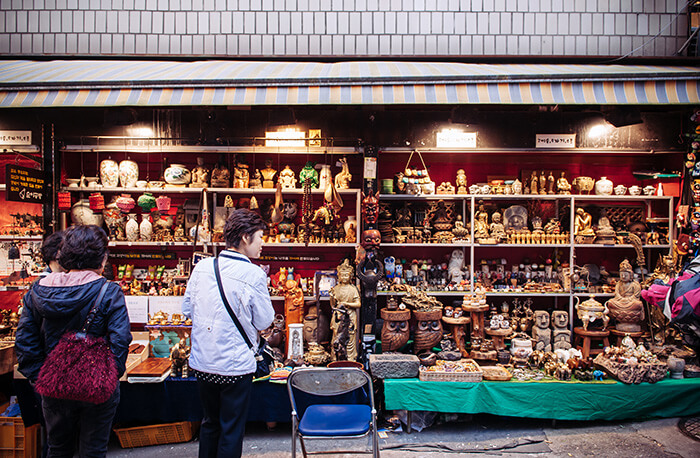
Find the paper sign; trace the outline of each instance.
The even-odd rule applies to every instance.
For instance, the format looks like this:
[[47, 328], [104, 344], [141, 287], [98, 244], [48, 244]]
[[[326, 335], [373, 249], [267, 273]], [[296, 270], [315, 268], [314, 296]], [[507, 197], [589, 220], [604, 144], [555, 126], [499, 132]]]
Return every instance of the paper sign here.
[[536, 148], [576, 148], [576, 134], [536, 134]]
[[148, 323], [148, 312], [149, 296], [125, 296], [130, 323]]
[[173, 313], [182, 314], [182, 304], [184, 297], [182, 296], [150, 296], [148, 305], [149, 313], [152, 315], [160, 311], [162, 311], [168, 314], [168, 316], [172, 316]]
[[444, 129], [436, 134], [436, 148], [476, 148], [477, 144], [477, 132], [464, 132], [458, 129]]
[[366, 157], [364, 161], [364, 179], [375, 179], [377, 175], [377, 159], [373, 157]]

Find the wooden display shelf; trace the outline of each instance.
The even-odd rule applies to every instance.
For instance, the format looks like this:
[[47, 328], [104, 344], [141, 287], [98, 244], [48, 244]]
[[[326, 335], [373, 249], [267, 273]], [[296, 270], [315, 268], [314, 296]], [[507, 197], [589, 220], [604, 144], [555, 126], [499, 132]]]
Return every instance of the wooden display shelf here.
[[[217, 188], [213, 187], [201, 188], [179, 187], [149, 188], [127, 187], [99, 187], [62, 187], [60, 191], [69, 192], [91, 192], [124, 193], [135, 194], [147, 192], [152, 193], [191, 194], [201, 194], [204, 189], [211, 193], [241, 194], [246, 195], [254, 194], [275, 195], [276, 188]], [[295, 188], [293, 189], [282, 189], [283, 195], [303, 195], [303, 188]], [[338, 190], [339, 194], [357, 194], [361, 190], [354, 188]], [[322, 195], [325, 191], [318, 189], [312, 189], [312, 195]]]

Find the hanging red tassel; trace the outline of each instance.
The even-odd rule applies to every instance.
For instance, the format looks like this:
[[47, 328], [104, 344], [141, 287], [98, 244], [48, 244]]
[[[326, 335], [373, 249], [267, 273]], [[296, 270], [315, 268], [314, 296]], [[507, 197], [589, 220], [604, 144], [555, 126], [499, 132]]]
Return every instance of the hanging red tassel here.
[[57, 192], [57, 206], [59, 210], [69, 210], [71, 207], [71, 193], [69, 192]]

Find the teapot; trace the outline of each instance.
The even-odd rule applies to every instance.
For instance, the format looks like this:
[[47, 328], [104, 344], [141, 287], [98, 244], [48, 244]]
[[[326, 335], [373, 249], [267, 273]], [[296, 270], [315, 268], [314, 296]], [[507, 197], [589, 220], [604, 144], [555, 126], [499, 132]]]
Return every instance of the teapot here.
[[579, 319], [581, 319], [583, 323], [583, 329], [587, 331], [588, 324], [598, 319], [603, 319], [603, 326], [602, 330], [605, 330], [609, 321], [608, 315], [609, 311], [606, 306], [595, 300], [595, 296], [591, 295], [589, 299], [581, 303], [579, 297], [575, 296], [576, 303], [575, 306]]

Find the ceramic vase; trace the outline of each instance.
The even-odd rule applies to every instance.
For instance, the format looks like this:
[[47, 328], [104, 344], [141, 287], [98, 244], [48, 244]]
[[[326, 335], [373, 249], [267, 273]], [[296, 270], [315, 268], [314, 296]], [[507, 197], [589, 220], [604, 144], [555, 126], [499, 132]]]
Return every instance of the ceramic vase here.
[[149, 214], [144, 213], [142, 216], [142, 220], [139, 226], [139, 235], [141, 241], [151, 241], [153, 229]]
[[166, 169], [164, 173], [164, 179], [168, 184], [177, 185], [187, 185], [191, 180], [191, 173], [184, 165], [180, 164], [171, 164], [171, 166]]
[[125, 227], [127, 241], [137, 241], [139, 237], [139, 226], [136, 220], [136, 214], [130, 213], [128, 216], [128, 220]]
[[[344, 229], [346, 236], [352, 232], [352, 233], [356, 234], [357, 232], [357, 225], [356, 216], [351, 214], [343, 224]], [[354, 241], [352, 242], [347, 242], [350, 243], [354, 243]]]
[[103, 222], [103, 218], [101, 214], [95, 213], [90, 209], [89, 200], [87, 199], [81, 199], [71, 207], [71, 219], [73, 224], [78, 225], [96, 225], [101, 226]]
[[613, 191], [613, 183], [603, 175], [600, 180], [596, 181], [594, 189], [596, 195], [612, 195]]
[[138, 180], [139, 170], [138, 164], [136, 162], [129, 160], [124, 160], [119, 163], [119, 181], [122, 187], [135, 187]]
[[332, 174], [330, 165], [326, 164], [323, 164], [319, 173], [319, 189], [323, 190], [325, 191], [328, 186], [332, 183]]
[[672, 355], [668, 357], [667, 363], [670, 373], [670, 379], [683, 379], [683, 372], [685, 368], [685, 360], [676, 357]]
[[114, 161], [110, 159], [107, 159], [100, 162], [100, 181], [104, 187], [117, 187], [119, 184], [119, 165]]

